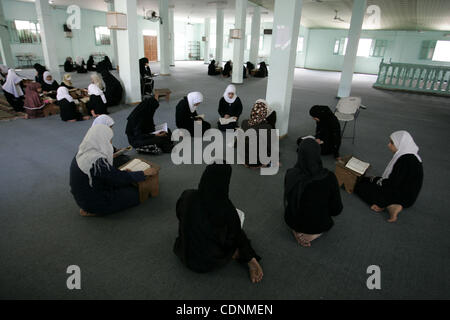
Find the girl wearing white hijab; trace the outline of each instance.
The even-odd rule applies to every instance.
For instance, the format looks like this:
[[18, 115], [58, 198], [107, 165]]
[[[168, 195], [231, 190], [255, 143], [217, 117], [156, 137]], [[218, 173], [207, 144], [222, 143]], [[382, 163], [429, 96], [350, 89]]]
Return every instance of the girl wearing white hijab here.
[[43, 77], [42, 90], [45, 92], [57, 91], [58, 87], [59, 89], [59, 84], [53, 78], [50, 72], [49, 71], [45, 71], [43, 75]]
[[383, 173], [382, 177], [363, 178], [355, 187], [355, 193], [371, 206], [371, 209], [376, 212], [383, 212], [386, 207], [390, 215], [388, 222], [393, 222], [397, 221], [398, 215], [403, 209], [411, 207], [416, 201], [422, 186], [423, 180], [423, 171], [422, 160], [418, 153], [419, 149], [410, 134], [405, 131], [396, 131], [390, 137], [390, 141], [388, 147], [394, 155]]
[[60, 108], [60, 116], [63, 121], [72, 122], [80, 121], [84, 120], [88, 120], [91, 118], [88, 116], [84, 116], [79, 112], [76, 104], [74, 98], [69, 94], [68, 87], [62, 86], [57, 89], [57, 103]]
[[179, 102], [176, 108], [176, 123], [177, 127], [181, 129], [186, 129], [194, 137], [194, 125], [197, 121], [202, 127], [202, 133], [203, 133], [212, 127], [208, 122], [204, 121], [202, 117], [198, 116], [197, 111], [198, 106], [203, 102], [203, 97], [202, 93], [198, 92], [191, 92]]
[[113, 132], [111, 128], [102, 124], [98, 124], [89, 129], [80, 146], [77, 154], [72, 161], [70, 172], [70, 181], [71, 191], [74, 196], [75, 200], [80, 207], [80, 214], [83, 216], [104, 215], [120, 211], [135, 206], [139, 204], [139, 193], [138, 188], [133, 184], [145, 180], [147, 176], [155, 175], [158, 171], [153, 168], [142, 171], [134, 172], [120, 171], [113, 166], [113, 147], [111, 143], [113, 136]]
[[88, 94], [90, 95], [90, 99], [87, 105], [88, 109], [91, 112], [92, 116], [96, 117], [102, 114], [107, 114], [107, 100], [103, 91], [103, 83], [97, 73], [91, 75], [92, 82], [88, 88]]
[[223, 131], [230, 129], [235, 129], [238, 125], [238, 120], [242, 112], [243, 108], [242, 103], [236, 92], [236, 87], [233, 85], [228, 85], [226, 89], [222, 98], [220, 99], [218, 112], [221, 118], [228, 119], [232, 118], [236, 121], [231, 122], [227, 124], [221, 124], [220, 120], [218, 123], [218, 128]]
[[92, 127], [96, 125], [102, 124], [107, 126], [111, 128], [112, 128], [115, 123], [113, 119], [110, 116], [106, 115], [100, 115], [100, 116], [96, 118], [93, 122]]
[[8, 102], [13, 108], [16, 112], [20, 112], [24, 110], [23, 108], [24, 102], [24, 94], [20, 85], [22, 79], [17, 75], [13, 69], [9, 69], [7, 75], [5, 84], [2, 87], [5, 96]]

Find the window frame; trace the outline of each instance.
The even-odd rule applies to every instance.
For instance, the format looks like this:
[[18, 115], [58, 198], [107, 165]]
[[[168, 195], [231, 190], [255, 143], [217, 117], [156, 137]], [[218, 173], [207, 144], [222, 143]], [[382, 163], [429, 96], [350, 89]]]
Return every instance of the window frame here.
[[[39, 22], [34, 20], [27, 20], [16, 19], [12, 20], [5, 21], [8, 27], [10, 38], [10, 43], [15, 44], [27, 44], [25, 45], [41, 44], [41, 40], [40, 27]], [[27, 22], [35, 28], [23, 29], [17, 29], [16, 21]], [[31, 41], [23, 41], [29, 39]]]
[[[94, 37], [95, 45], [98, 46], [111, 46], [112, 41], [111, 40], [111, 31], [107, 26], [97, 25], [95, 26], [94, 27]], [[102, 43], [102, 41], [101, 36], [99, 42], [97, 39], [97, 28], [106, 28], [109, 32], [109, 39], [108, 37], [109, 43]]]

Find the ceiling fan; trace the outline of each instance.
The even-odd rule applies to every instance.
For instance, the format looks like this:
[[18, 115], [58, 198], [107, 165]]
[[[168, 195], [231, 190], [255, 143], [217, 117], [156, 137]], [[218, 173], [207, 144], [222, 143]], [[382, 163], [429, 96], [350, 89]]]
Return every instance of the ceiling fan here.
[[340, 22], [345, 22], [345, 20], [338, 16], [338, 10], [335, 9], [334, 12], [335, 10], [335, 16], [333, 20], [333, 21]]

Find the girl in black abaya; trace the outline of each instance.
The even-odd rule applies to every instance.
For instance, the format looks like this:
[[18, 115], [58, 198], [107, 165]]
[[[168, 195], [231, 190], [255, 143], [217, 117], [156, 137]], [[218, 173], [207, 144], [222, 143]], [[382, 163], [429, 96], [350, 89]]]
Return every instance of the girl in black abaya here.
[[171, 131], [154, 134], [155, 130], [154, 115], [159, 106], [159, 102], [153, 97], [152, 97], [145, 100], [136, 107], [127, 119], [128, 121], [126, 129], [126, 133], [130, 144], [140, 153], [161, 154], [162, 152], [166, 153], [170, 153], [173, 147], [173, 144], [171, 140]]
[[288, 170], [285, 179], [285, 193], [284, 197], [285, 209], [285, 221], [291, 229], [296, 239], [300, 245], [307, 247], [311, 247], [311, 242], [321, 236], [321, 234], [330, 230], [334, 224], [332, 217], [340, 214], [343, 208], [338, 183], [335, 175], [330, 171], [323, 168], [320, 153], [320, 145], [312, 138], [305, 138], [299, 146], [297, 163], [294, 168]]
[[205, 169], [197, 190], [188, 190], [184, 191], [177, 203], [176, 210], [179, 221], [179, 234], [174, 247], [174, 252], [189, 269], [202, 273], [209, 272], [224, 266], [232, 259], [248, 265], [251, 281], [255, 283], [261, 281], [263, 274], [262, 269], [258, 262], [260, 258], [251, 247], [250, 242], [242, 228], [242, 224], [238, 212], [229, 198], [228, 194], [232, 170], [229, 164], [212, 164]]
[[141, 91], [142, 95], [148, 95], [152, 94], [154, 85], [154, 81], [152, 77], [152, 73], [149, 65], [149, 61], [148, 58], [144, 57], [139, 60], [140, 73], [141, 83]]
[[310, 110], [310, 114], [317, 123], [315, 136], [318, 142], [321, 146], [321, 151], [322, 155], [328, 155], [333, 154], [335, 158], [339, 158], [339, 150], [341, 143], [341, 129], [339, 121], [336, 117], [332, 112], [328, 106], [321, 106], [315, 105]]
[[105, 89], [104, 93], [107, 101], [107, 106], [115, 106], [120, 104], [122, 100], [123, 92], [123, 88], [119, 80], [115, 76], [110, 73], [109, 65], [106, 61], [101, 61], [97, 66], [97, 71], [101, 74], [103, 81], [105, 85]]

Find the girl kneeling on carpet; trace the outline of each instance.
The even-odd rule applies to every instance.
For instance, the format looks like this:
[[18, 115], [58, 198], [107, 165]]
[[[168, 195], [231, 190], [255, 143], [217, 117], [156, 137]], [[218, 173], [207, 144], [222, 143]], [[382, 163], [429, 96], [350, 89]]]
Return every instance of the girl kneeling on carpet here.
[[147, 176], [151, 176], [157, 174], [156, 168], [150, 168], [144, 171], [132, 172], [120, 171], [113, 166], [113, 148], [112, 144], [113, 132], [111, 128], [107, 125], [99, 124], [90, 128], [79, 147], [78, 153], [74, 158], [71, 164], [70, 173], [70, 183], [71, 191], [80, 209], [81, 216], [92, 216], [109, 214], [121, 211], [131, 207], [137, 206], [140, 202], [139, 197], [139, 192], [136, 183], [145, 180]]

